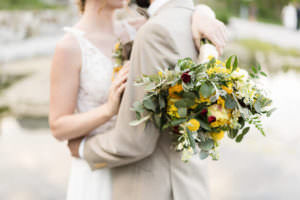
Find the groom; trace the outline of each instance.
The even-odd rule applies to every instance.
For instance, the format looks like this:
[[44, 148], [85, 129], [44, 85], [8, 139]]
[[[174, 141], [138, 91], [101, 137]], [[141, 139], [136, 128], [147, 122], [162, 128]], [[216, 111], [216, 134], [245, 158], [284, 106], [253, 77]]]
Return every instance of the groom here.
[[[134, 102], [143, 99], [144, 91], [141, 87], [134, 87], [134, 81], [143, 74], [155, 74], [161, 69], [167, 68], [175, 65], [177, 60], [182, 58], [189, 57], [196, 61], [197, 54], [192, 36], [191, 27], [191, 17], [193, 10], [193, 0], [152, 0], [149, 12], [151, 17], [148, 21], [139, 31], [135, 39], [132, 55], [129, 79], [123, 98], [119, 112], [116, 127], [107, 133], [94, 136], [87, 138], [83, 146], [83, 157], [89, 164], [92, 169], [106, 168], [112, 168], [113, 200], [205, 200], [209, 199], [209, 195], [206, 178], [207, 173], [203, 162], [196, 156], [187, 163], [181, 162], [181, 154], [176, 152], [170, 148], [171, 144], [171, 136], [166, 132], [161, 132], [151, 123], [144, 124], [137, 127], [133, 127], [128, 124], [135, 119], [135, 113], [130, 110]], [[78, 145], [69, 145], [73, 155], [78, 155]], [[139, 2], [147, 3], [147, 0], [136, 0]]]

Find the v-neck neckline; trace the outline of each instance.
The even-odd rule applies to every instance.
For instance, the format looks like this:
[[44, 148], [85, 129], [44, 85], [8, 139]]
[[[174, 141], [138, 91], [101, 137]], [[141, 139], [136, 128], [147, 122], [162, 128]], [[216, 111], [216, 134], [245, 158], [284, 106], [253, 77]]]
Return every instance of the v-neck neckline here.
[[76, 31], [81, 34], [82, 38], [93, 48], [102, 56], [106, 58], [106, 59], [110, 61], [110, 63], [113, 63], [112, 59], [103, 53], [101, 49], [100, 49], [95, 45], [86, 37], [85, 36], [85, 32], [77, 28], [72, 28], [74, 27], [70, 28], [71, 29], [75, 31]]

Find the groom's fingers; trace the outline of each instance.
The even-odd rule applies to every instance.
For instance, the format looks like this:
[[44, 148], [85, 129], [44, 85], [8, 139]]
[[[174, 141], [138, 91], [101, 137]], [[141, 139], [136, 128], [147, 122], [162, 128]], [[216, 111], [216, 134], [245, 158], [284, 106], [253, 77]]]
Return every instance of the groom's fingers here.
[[125, 82], [127, 80], [127, 76], [125, 75], [121, 77], [120, 77], [117, 81], [115, 85], [115, 88], [119, 88], [121, 84]]
[[126, 83], [122, 84], [118, 89], [117, 92], [120, 97], [121, 95], [125, 89], [127, 84], [128, 83]]

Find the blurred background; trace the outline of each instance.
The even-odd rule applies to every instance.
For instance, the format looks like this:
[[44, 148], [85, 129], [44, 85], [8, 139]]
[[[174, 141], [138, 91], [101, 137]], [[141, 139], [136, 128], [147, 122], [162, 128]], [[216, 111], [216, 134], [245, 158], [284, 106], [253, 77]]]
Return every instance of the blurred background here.
[[[217, 162], [206, 160], [209, 167], [209, 172], [212, 200], [300, 200], [300, 192], [299, 188], [300, 180], [300, 138], [298, 129], [300, 105], [300, 32], [299, 28], [300, 6], [300, 1], [280, 0], [197, 0], [196, 3], [206, 3], [214, 9], [218, 18], [228, 25], [230, 40], [224, 56], [235, 54], [239, 56], [241, 67], [247, 69], [255, 64], [260, 63], [269, 76], [261, 81], [268, 88], [277, 110], [272, 117], [265, 120], [266, 137], [261, 136], [254, 128], [248, 135], [246, 139], [239, 145], [225, 138], [219, 152], [221, 159]], [[77, 6], [73, 0], [0, 0], [0, 199], [7, 200], [44, 200], [65, 199], [71, 159], [66, 144], [57, 142], [51, 135], [47, 121], [49, 98], [49, 75], [51, 60], [56, 41], [63, 35], [63, 26], [71, 26], [78, 17]]]

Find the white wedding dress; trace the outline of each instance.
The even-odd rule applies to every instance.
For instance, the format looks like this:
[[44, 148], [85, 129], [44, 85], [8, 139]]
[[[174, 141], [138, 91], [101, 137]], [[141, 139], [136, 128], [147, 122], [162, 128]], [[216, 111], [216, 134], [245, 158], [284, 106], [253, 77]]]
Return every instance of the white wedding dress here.
[[[73, 35], [80, 45], [82, 57], [82, 64], [80, 78], [80, 85], [77, 103], [77, 113], [86, 112], [99, 106], [107, 101], [110, 86], [112, 81], [113, 65], [111, 59], [107, 57], [88, 40], [84, 36], [84, 32], [73, 28], [64, 28], [65, 31]], [[94, 171], [92, 171], [85, 160], [74, 158], [73, 157], [67, 195], [67, 200], [111, 200], [111, 175], [109, 169], [101, 169]], [[111, 119], [111, 120], [95, 129], [89, 134], [101, 134], [114, 127], [115, 123], [115, 117]]]

